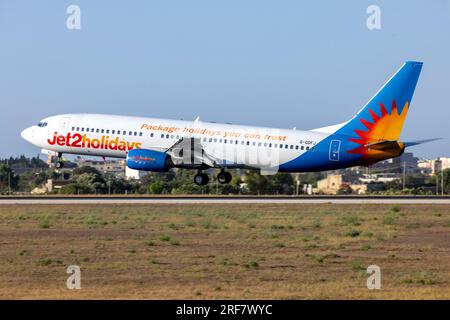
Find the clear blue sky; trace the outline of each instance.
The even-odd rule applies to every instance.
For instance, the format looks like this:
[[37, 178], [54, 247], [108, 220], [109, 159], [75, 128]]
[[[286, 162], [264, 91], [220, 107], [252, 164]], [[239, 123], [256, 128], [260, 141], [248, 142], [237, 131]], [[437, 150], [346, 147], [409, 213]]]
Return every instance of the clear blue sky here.
[[[402, 136], [405, 140], [441, 137], [446, 139], [410, 149], [422, 157], [450, 156], [449, 130], [450, 108], [450, 0], [344, 1], [308, 1], [220, 0], [124, 1], [80, 0], [64, 1], [45, 0], [35, 1], [0, 0], [0, 104], [1, 108], [0, 157], [23, 154], [35, 155], [40, 151], [20, 138], [21, 130], [46, 116], [70, 112], [88, 112], [193, 119], [198, 115], [204, 120], [279, 127], [310, 129], [337, 123], [351, 118], [405, 60], [422, 60], [424, 66]], [[71, 4], [80, 5], [82, 13], [82, 30], [71, 31], [66, 28], [66, 7]], [[370, 32], [366, 27], [366, 9], [371, 3], [381, 6], [382, 30]]]

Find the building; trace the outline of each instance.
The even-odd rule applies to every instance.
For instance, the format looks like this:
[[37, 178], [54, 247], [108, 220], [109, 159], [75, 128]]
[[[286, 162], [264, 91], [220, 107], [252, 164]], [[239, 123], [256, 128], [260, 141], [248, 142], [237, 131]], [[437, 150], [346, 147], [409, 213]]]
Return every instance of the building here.
[[125, 160], [122, 159], [118, 160], [111, 160], [101, 161], [89, 159], [85, 159], [81, 157], [78, 157], [74, 160], [78, 167], [85, 166], [93, 167], [99, 171], [99, 172], [113, 174], [118, 177], [125, 177], [125, 171], [126, 167]]
[[383, 183], [392, 182], [398, 180], [400, 180], [400, 177], [395, 173], [386, 172], [382, 173], [363, 174], [359, 177], [359, 181], [365, 184], [374, 183]]
[[125, 166], [125, 178], [128, 179], [133, 179], [138, 180], [144, 175], [148, 173], [144, 171], [141, 171], [129, 168], [128, 166]]
[[433, 172], [433, 160], [422, 159], [418, 161], [418, 168], [421, 174], [427, 175], [431, 175]]
[[416, 156], [415, 158], [412, 152], [405, 152], [399, 157], [393, 158], [386, 161], [392, 163], [392, 172], [399, 172], [403, 173], [404, 170], [405, 172], [406, 173], [419, 173], [420, 171], [418, 166], [418, 162], [419, 160]]
[[339, 190], [345, 188], [349, 188], [355, 193], [359, 194], [363, 194], [367, 192], [367, 185], [363, 184], [358, 184], [350, 183], [344, 180], [344, 176], [341, 174], [330, 174], [325, 178], [317, 182], [317, 187], [314, 191], [315, 193], [332, 194], [338, 194]]
[[31, 194], [46, 194], [60, 189], [71, 182], [70, 180], [58, 180], [48, 179], [46, 183], [40, 187], [38, 187], [34, 188], [31, 192]]
[[434, 174], [446, 169], [449, 169], [450, 167], [450, 158], [448, 157], [440, 157], [431, 161], [431, 165], [432, 173]]

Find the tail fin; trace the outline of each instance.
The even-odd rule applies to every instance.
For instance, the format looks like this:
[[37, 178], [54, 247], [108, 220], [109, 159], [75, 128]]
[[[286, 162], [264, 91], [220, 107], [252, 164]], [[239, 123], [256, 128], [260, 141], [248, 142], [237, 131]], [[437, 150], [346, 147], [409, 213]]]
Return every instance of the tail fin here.
[[352, 119], [340, 126], [335, 133], [350, 136], [352, 141], [362, 145], [376, 141], [387, 140], [398, 140], [410, 105], [411, 101], [422, 67], [422, 62], [407, 61], [374, 96]]

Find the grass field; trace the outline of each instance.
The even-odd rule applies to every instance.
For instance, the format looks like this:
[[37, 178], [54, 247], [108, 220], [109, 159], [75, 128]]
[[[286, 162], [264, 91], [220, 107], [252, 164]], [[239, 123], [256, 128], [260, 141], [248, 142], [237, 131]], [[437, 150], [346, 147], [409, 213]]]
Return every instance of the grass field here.
[[[89, 298], [161, 299], [177, 298], [200, 299], [322, 299], [379, 299], [428, 298], [450, 299], [450, 205], [324, 205], [287, 204], [279, 205], [145, 205], [9, 206], [0, 206], [0, 298], [15, 299], [74, 299]], [[81, 266], [81, 290], [67, 290], [66, 285], [66, 267], [72, 264]], [[368, 290], [366, 269], [371, 263], [381, 267], [381, 290]]]

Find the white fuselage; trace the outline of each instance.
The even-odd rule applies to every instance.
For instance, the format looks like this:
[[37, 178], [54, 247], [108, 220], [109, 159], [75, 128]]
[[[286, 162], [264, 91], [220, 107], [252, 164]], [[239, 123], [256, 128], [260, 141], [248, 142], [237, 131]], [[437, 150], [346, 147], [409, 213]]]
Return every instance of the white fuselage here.
[[146, 149], [160, 151], [165, 151], [182, 138], [195, 138], [201, 141], [202, 148], [210, 156], [220, 162], [231, 164], [236, 166], [261, 168], [285, 163], [312, 149], [318, 143], [330, 134], [317, 132], [224, 124], [199, 121], [190, 121], [124, 116], [93, 114], [64, 114], [43, 119], [39, 124], [26, 129], [22, 132], [22, 136], [27, 140], [40, 148], [60, 153], [65, 153], [108, 157], [125, 158], [131, 149]]

